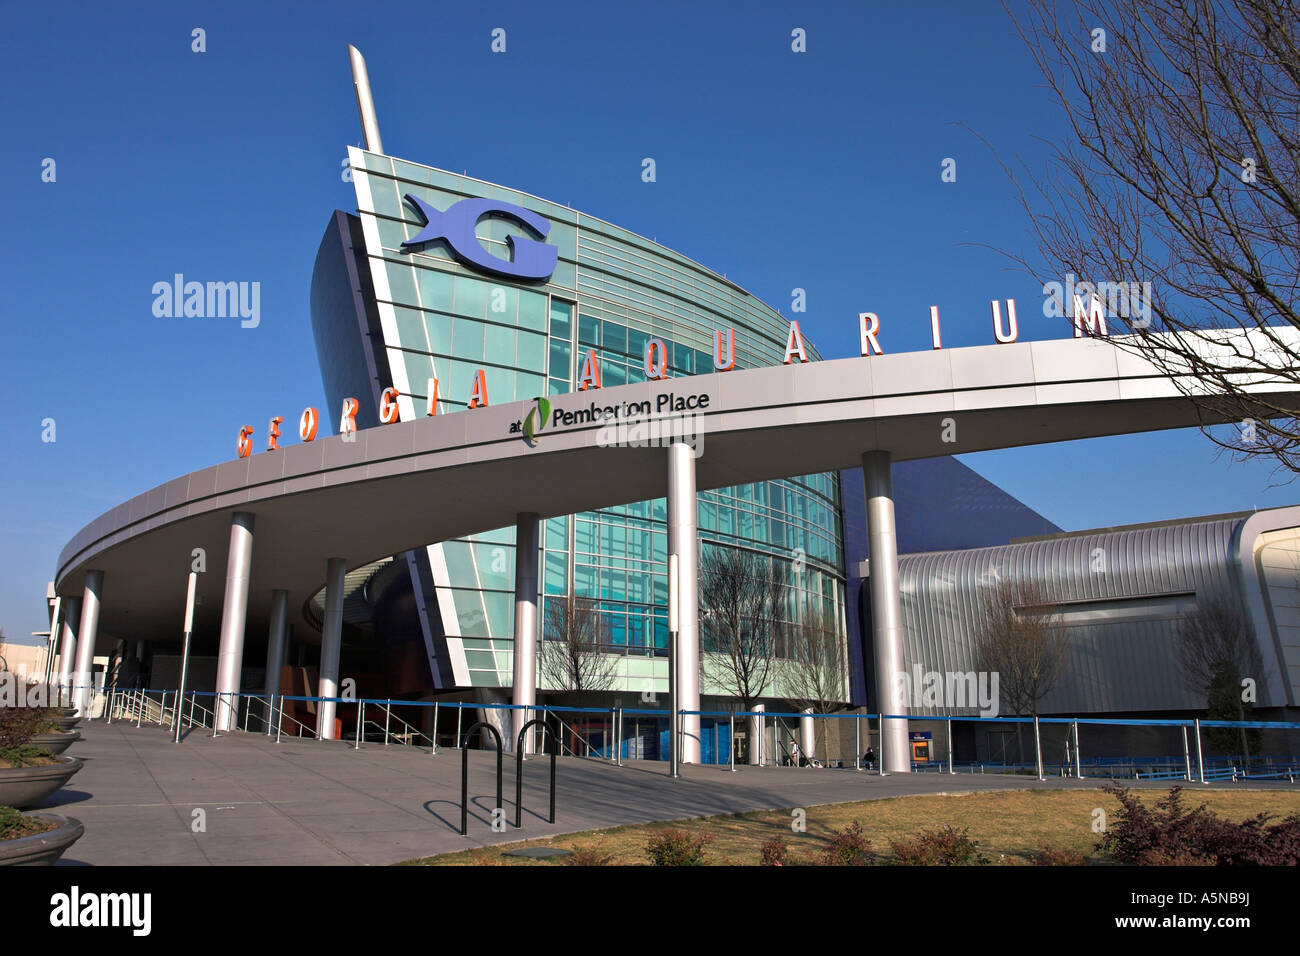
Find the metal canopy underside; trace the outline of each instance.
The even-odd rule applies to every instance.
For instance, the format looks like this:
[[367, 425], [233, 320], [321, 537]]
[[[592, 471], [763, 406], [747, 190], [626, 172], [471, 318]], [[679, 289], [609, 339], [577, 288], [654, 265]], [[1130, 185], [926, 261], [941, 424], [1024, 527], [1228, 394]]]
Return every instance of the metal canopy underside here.
[[[513, 525], [518, 512], [536, 512], [542, 519], [660, 497], [667, 491], [667, 454], [663, 447], [606, 447], [617, 435], [607, 425], [548, 423], [531, 446], [512, 429], [535, 403], [517, 402], [361, 430], [350, 444], [335, 436], [226, 462], [173, 480], [116, 507], [80, 531], [60, 554], [56, 592], [64, 598], [81, 594], [87, 570], [105, 571], [99, 646], [117, 638], [179, 641], [192, 549], [207, 549], [196, 632], [214, 633], [218, 626], [232, 513], [245, 510], [256, 515], [248, 615], [249, 633], [266, 628], [273, 589], [286, 588], [296, 636], [311, 640], [316, 633], [302, 609], [323, 584], [327, 558], [345, 557], [349, 570], [430, 543]], [[555, 409], [568, 411], [676, 396], [708, 394], [710, 403], [699, 420], [703, 453], [696, 463], [699, 490], [857, 466], [864, 451], [882, 449], [903, 460], [1205, 424], [1204, 413], [1148, 361], [1106, 340], [1081, 338], [863, 357], [695, 376], [550, 397]], [[1248, 389], [1277, 407], [1300, 410], [1300, 384], [1256, 381]], [[1233, 339], [1247, 354], [1270, 347], [1263, 334], [1251, 332]], [[1273, 330], [1293, 348], [1300, 345], [1300, 331]], [[955, 442], [943, 441], [947, 418], [955, 425]]]

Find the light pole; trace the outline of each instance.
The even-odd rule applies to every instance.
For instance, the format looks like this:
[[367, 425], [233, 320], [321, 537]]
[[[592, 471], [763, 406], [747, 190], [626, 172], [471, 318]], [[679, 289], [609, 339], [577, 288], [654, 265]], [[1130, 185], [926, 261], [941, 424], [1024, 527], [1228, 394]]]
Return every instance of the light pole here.
[[677, 645], [679, 622], [678, 618], [679, 608], [678, 554], [670, 554], [668, 560], [668, 620], [670, 635], [669, 660], [669, 697], [670, 775], [674, 778], [678, 778], [679, 748], [677, 702], [678, 684], [676, 671], [678, 655]]
[[179, 743], [181, 734], [181, 706], [186, 684], [191, 635], [196, 592], [197, 572], [191, 571], [188, 576], [186, 606], [184, 622], [184, 633], [181, 674], [174, 714], [174, 743]]

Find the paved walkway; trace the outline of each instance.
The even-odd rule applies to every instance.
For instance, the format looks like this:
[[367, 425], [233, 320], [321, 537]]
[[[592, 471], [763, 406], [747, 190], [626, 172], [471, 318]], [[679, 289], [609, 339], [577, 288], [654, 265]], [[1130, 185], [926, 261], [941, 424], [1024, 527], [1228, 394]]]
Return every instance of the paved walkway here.
[[[1027, 788], [1096, 787], [1101, 782], [932, 773], [886, 776], [842, 770], [741, 767], [735, 774], [718, 767], [686, 766], [677, 782], [666, 777], [663, 763], [632, 761], [620, 769], [598, 760], [561, 759], [557, 775], [557, 823], [546, 824], [547, 759], [526, 763], [523, 829], [490, 830], [496, 760], [491, 752], [469, 752], [469, 837], [459, 836], [460, 753], [371, 744], [354, 751], [350, 743], [286, 739], [279, 744], [264, 736], [241, 734], [215, 739], [196, 730], [177, 746], [161, 728], [95, 721], [81, 728], [83, 738], [67, 752], [86, 761], [84, 768], [43, 806], [82, 820], [86, 831], [60, 864], [123, 865], [385, 864], [471, 847], [631, 823], [929, 793]], [[506, 755], [503, 804], [512, 823], [514, 811], [514, 764]], [[198, 817], [205, 817], [205, 827], [195, 832]]]

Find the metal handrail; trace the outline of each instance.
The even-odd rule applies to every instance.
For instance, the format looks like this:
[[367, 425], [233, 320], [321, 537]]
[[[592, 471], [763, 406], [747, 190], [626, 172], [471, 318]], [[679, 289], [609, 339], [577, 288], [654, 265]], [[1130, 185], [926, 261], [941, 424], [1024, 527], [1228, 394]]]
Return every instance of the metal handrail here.
[[[586, 746], [588, 752], [585, 754], [579, 754], [571, 746], [568, 748], [571, 756], [578, 757], [585, 759], [590, 759], [593, 749], [599, 755], [599, 749], [594, 747], [588, 739], [578, 732], [568, 723], [556, 715], [556, 719], [562, 729], [569, 728], [573, 734], [582, 744]], [[563, 757], [564, 745], [564, 739], [563, 735], [559, 735], [558, 740], [559, 754]]]

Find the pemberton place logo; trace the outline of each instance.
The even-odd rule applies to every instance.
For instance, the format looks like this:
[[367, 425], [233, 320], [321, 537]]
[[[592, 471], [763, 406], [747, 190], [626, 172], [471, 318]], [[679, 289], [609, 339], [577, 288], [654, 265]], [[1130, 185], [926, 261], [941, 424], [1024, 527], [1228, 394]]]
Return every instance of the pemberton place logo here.
[[709, 393], [680, 394], [666, 391], [652, 400], [626, 401], [605, 405], [592, 401], [579, 408], [561, 408], [546, 397], [537, 396], [533, 399], [534, 405], [522, 419], [511, 424], [508, 433], [521, 435], [531, 448], [537, 446], [540, 432], [548, 427], [552, 428], [599, 424], [596, 441], [597, 447], [665, 447], [679, 443], [688, 445], [697, 459], [703, 454], [704, 411], [709, 408], [711, 397]]

